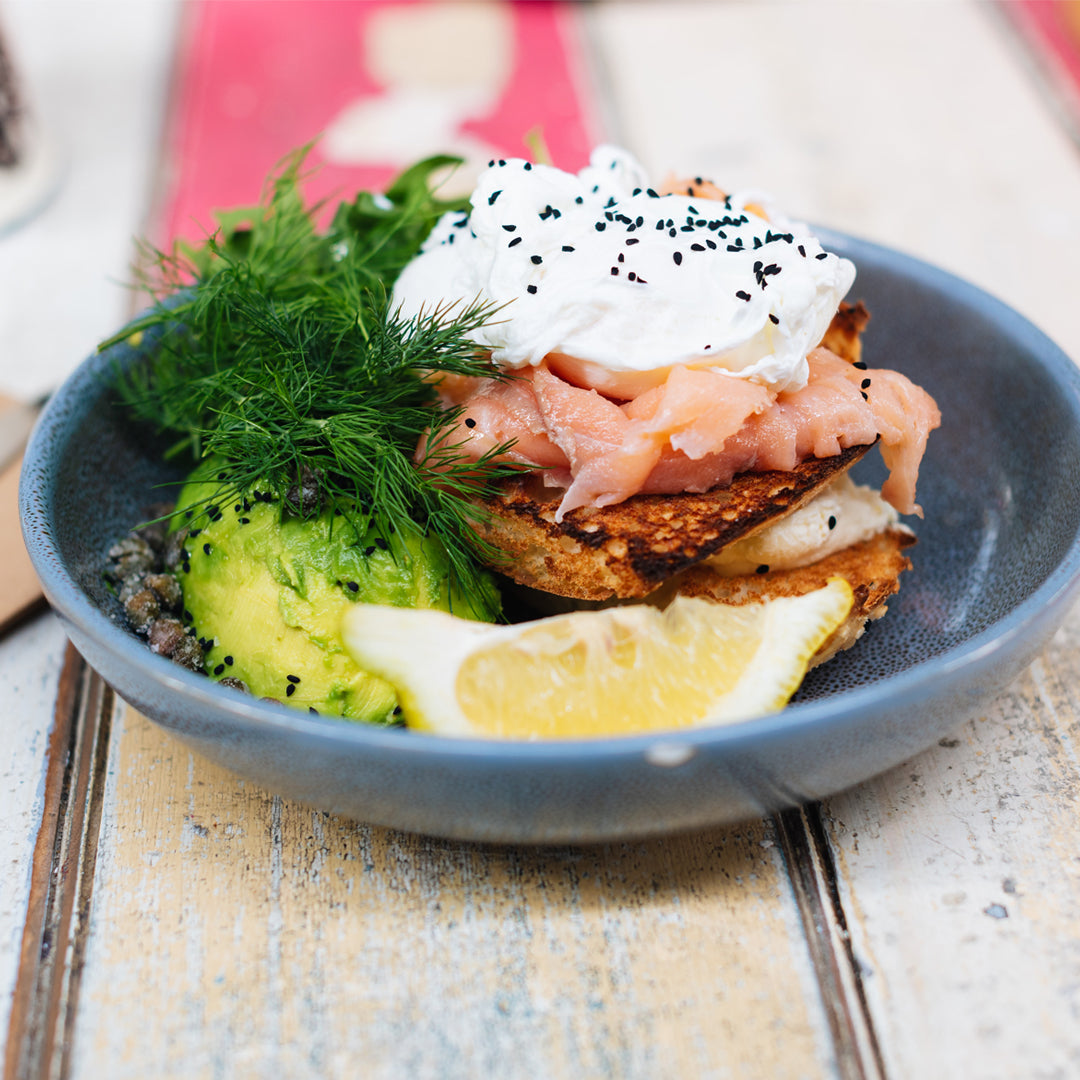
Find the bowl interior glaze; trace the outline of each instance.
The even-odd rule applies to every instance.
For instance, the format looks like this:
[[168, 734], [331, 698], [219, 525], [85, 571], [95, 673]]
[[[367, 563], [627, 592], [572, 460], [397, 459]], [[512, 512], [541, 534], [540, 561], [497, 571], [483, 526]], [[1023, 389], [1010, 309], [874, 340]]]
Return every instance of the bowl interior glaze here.
[[[872, 312], [863, 354], [870, 367], [896, 367], [928, 390], [942, 407], [942, 428], [932, 435], [918, 484], [925, 520], [912, 520], [920, 541], [887, 618], [872, 625], [857, 646], [810, 674], [793, 703], [781, 714], [728, 727], [593, 741], [519, 744], [446, 739], [313, 717], [246, 698], [154, 657], [128, 630], [102, 576], [104, 552], [159, 500], [170, 498], [180, 474], [163, 463], [161, 443], [127, 423], [111, 389], [119, 370], [140, 361], [153, 338], [136, 349], [122, 345], [88, 359], [52, 399], [27, 449], [20, 497], [25, 537], [47, 595], [82, 653], [126, 699], [208, 756], [276, 791], [373, 823], [468, 839], [520, 842], [590, 841], [719, 824], [834, 792], [910, 757], [987, 703], [1033, 656], [1070, 608], [1080, 567], [1080, 373], [1058, 347], [1009, 307], [957, 278], [896, 252], [821, 229], [824, 244], [854, 260], [859, 272], [851, 297], [863, 299]], [[856, 479], [880, 483], [884, 470], [875, 452], [857, 466]]]

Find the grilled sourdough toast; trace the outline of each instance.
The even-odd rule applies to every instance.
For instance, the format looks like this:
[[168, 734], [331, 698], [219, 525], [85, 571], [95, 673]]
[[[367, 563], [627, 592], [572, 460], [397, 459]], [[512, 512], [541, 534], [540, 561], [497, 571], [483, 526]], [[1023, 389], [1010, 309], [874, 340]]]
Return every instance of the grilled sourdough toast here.
[[[580, 508], [555, 521], [561, 492], [546, 487], [534, 472], [506, 482], [483, 505], [485, 513], [476, 524], [478, 535], [505, 554], [496, 568], [516, 583], [545, 593], [591, 602], [646, 597], [672, 578], [736, 541], [745, 538], [803, 506], [862, 457], [870, 446], [852, 446], [835, 457], [805, 460], [792, 471], [745, 472], [735, 477], [730, 486], [701, 493], [636, 495], [620, 503], [602, 508]], [[849, 363], [858, 363], [861, 355], [861, 334], [870, 317], [862, 302], [841, 305], [821, 343]]]
[[[677, 595], [709, 598], [721, 603], [738, 605], [811, 592], [838, 575], [851, 584], [855, 600], [847, 618], [822, 645], [810, 664], [816, 666], [854, 643], [870, 621], [881, 617], [910, 561], [903, 551], [916, 540], [908, 528], [899, 524], [803, 567], [732, 576], [719, 572], [708, 559], [735, 541], [750, 536], [803, 506], [866, 454], [870, 446], [854, 446], [833, 457], [805, 460], [792, 471], [742, 472], [729, 486], [702, 493], [636, 495], [616, 505], [570, 511], [560, 523], [554, 519], [562, 493], [545, 487], [537, 474], [525, 474], [503, 484], [497, 494], [484, 503], [485, 516], [477, 525], [478, 534], [503, 552], [505, 559], [495, 567], [524, 589], [515, 594], [520, 602], [550, 612], [635, 599], [664, 607]], [[861, 362], [861, 334], [870, 316], [862, 303], [842, 304], [821, 344], [850, 363]]]
[[847, 580], [854, 591], [854, 602], [847, 618], [820, 647], [809, 666], [816, 666], [852, 645], [861, 635], [867, 623], [885, 615], [888, 599], [899, 590], [899, 575], [912, 565], [903, 550], [915, 542], [915, 537], [905, 526], [897, 525], [804, 567], [740, 576], [723, 576], [704, 563], [693, 567], [666, 584], [654, 598], [661, 605], [678, 595], [709, 598], [721, 603], [738, 605], [804, 594], [825, 586], [831, 577], [839, 576]]
[[801, 507], [863, 456], [870, 446], [855, 446], [832, 458], [809, 459], [789, 472], [775, 471], [739, 474], [729, 487], [706, 492], [669, 495], [635, 495], [621, 503], [601, 508], [582, 508], [568, 513], [561, 523], [555, 520], [561, 492], [546, 489], [534, 473], [503, 483], [498, 494], [484, 503], [485, 515], [476, 524], [477, 533], [506, 556], [495, 568], [519, 584], [566, 597], [592, 601], [645, 597], [674, 575]]

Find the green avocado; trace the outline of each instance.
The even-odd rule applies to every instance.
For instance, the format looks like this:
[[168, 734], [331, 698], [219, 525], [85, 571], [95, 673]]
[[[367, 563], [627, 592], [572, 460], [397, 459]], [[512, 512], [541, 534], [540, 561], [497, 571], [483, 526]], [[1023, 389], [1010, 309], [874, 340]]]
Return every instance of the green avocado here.
[[[239, 500], [214, 505], [218, 485], [213, 461], [197, 468], [181, 490], [171, 528], [188, 530], [177, 574], [183, 587], [185, 619], [206, 646], [206, 671], [215, 679], [230, 676], [244, 680], [255, 697], [268, 697], [321, 714], [379, 723], [395, 723], [396, 693], [388, 683], [361, 670], [346, 651], [339, 631], [344, 613], [354, 602], [446, 610], [467, 618], [483, 619], [482, 611], [452, 586], [445, 548], [433, 537], [384, 535], [372, 517], [351, 504], [328, 505], [318, 516], [304, 519], [283, 509], [281, 498], [258, 484]], [[489, 610], [498, 611], [497, 591], [487, 578]]]

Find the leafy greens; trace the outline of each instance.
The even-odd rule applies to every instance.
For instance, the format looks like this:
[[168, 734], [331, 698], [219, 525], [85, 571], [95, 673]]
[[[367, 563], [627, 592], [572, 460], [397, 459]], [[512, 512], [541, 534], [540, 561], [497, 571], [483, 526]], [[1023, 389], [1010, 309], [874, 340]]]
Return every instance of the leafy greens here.
[[456, 161], [442, 156], [422, 161], [399, 176], [381, 197], [365, 192], [338, 207], [327, 230], [319, 232], [315, 219], [321, 207], [307, 208], [300, 190], [305, 149], [290, 156], [270, 182], [262, 205], [219, 215], [220, 229], [199, 247], [179, 245], [169, 254], [150, 250], [152, 268], [143, 285], [159, 300], [150, 311], [101, 348], [155, 326], [162, 331], [147, 364], [134, 366], [120, 385], [125, 403], [136, 418], [178, 435], [170, 453], [220, 460], [219, 487], [208, 504], [238, 497], [257, 484], [269, 484], [281, 494], [317, 485], [321, 496], [316, 502], [283, 500], [284, 511], [312, 515], [330, 503], [369, 516], [385, 531], [437, 536], [445, 547], [456, 584], [474, 600], [492, 607], [478, 570], [478, 559], [497, 555], [475, 535], [476, 503], [509, 468], [497, 461], [502, 446], [473, 463], [445, 438], [459, 414], [440, 409], [432, 377], [439, 375], [491, 377], [497, 373], [466, 335], [494, 315], [491, 308], [477, 303], [442, 308], [416, 318], [403, 319], [390, 307], [389, 288], [443, 212], [467, 209], [467, 202], [440, 201], [432, 192], [431, 175]]

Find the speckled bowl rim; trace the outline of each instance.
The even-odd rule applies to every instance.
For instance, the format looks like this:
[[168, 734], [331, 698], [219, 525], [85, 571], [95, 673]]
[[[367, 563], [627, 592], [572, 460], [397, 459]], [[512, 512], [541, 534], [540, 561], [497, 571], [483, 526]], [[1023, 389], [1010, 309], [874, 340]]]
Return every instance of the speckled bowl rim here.
[[[108, 359], [95, 353], [57, 391], [39, 420], [26, 451], [20, 486], [20, 506], [26, 543], [47, 598], [57, 613], [113, 656], [162, 689], [185, 695], [191, 706], [203, 707], [235, 722], [238, 731], [268, 727], [334, 745], [414, 756], [419, 755], [508, 766], [521, 762], [580, 767], [584, 759], [637, 758], [659, 744], [691, 754], [699, 750], [752, 749], [815, 728], [859, 727], [884, 705], [913, 708], [940, 697], [1012, 655], [1023, 640], [1043, 639], [1061, 622], [1080, 586], [1080, 535], [1074, 536], [1064, 556], [1045, 581], [1013, 610], [961, 644], [868, 685], [843, 690], [814, 701], [793, 704], [778, 713], [728, 725], [602, 738], [525, 741], [447, 737], [403, 729], [388, 729], [302, 713], [286, 706], [254, 701], [152, 654], [141, 641], [110, 620], [74, 582], [51, 538], [52, 497], [51, 477], [43, 464], [50, 443], [62, 436], [77, 397], [103, 374]], [[1055, 343], [1011, 307], [969, 282], [905, 253], [820, 227], [815, 230], [828, 248], [858, 261], [859, 255], [971, 308], [1003, 329], [1054, 380], [1080, 429], [1080, 370]]]

